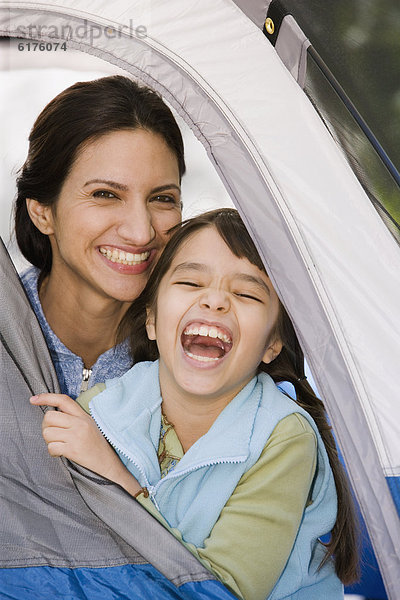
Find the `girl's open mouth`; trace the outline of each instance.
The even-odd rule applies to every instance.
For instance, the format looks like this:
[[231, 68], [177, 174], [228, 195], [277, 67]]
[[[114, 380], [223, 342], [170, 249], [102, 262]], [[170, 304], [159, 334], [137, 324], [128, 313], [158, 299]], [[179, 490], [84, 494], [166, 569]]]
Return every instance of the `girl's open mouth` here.
[[186, 355], [193, 359], [203, 363], [210, 362], [216, 362], [224, 357], [232, 349], [232, 338], [230, 333], [224, 328], [214, 325], [210, 325], [199, 322], [188, 324], [183, 332], [181, 338], [182, 347]]

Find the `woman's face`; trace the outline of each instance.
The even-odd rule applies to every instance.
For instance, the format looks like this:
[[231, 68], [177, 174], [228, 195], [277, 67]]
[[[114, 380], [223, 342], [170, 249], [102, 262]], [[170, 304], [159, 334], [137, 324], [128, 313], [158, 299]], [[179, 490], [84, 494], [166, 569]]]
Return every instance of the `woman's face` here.
[[210, 226], [195, 233], [187, 239], [175, 256], [158, 289], [155, 311], [148, 311], [147, 331], [150, 339], [156, 339], [160, 354], [160, 380], [163, 397], [193, 396], [203, 401], [217, 400], [225, 406], [253, 377], [261, 361], [270, 362], [280, 352], [282, 345], [276, 334], [275, 328], [280, 309], [278, 297], [267, 275], [246, 259], [235, 256], [214, 227]]
[[180, 189], [180, 180], [176, 156], [159, 135], [142, 129], [111, 132], [86, 145], [79, 153], [64, 183], [58, 200], [52, 208], [48, 207], [49, 233], [53, 256], [51, 276], [70, 292], [77, 295], [84, 301], [86, 297], [93, 303], [93, 296], [129, 302], [136, 298], [144, 288], [150, 272], [160, 255], [168, 239], [166, 231], [181, 220]]

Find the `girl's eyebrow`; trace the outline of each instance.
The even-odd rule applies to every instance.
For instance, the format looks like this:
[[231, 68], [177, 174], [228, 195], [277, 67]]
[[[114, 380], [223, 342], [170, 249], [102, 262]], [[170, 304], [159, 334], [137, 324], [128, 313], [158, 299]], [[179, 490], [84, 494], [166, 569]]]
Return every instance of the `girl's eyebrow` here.
[[247, 283], [253, 284], [260, 288], [270, 296], [271, 292], [270, 289], [267, 284], [262, 278], [248, 274], [243, 273], [239, 273], [234, 276], [234, 278]]
[[[271, 291], [266, 282], [260, 277], [255, 276], [245, 273], [240, 272], [233, 274], [232, 279], [237, 280], [255, 285], [263, 291], [269, 296], [271, 295]], [[191, 262], [185, 262], [177, 265], [173, 270], [171, 274], [181, 271], [188, 270], [192, 270], [200, 272], [206, 272], [210, 270], [207, 265], [201, 263]]]
[[208, 269], [207, 265], [201, 263], [189, 262], [184, 262], [175, 266], [171, 274], [184, 270], [193, 270], [201, 272], [205, 272], [209, 270]]

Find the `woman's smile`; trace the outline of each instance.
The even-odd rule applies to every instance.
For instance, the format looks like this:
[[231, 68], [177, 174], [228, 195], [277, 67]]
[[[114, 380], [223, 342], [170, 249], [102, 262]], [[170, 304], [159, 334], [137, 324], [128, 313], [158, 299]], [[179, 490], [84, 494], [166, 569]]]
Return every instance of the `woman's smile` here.
[[122, 274], [140, 274], [146, 271], [150, 266], [157, 255], [157, 251], [155, 248], [142, 251], [136, 248], [132, 248], [128, 250], [110, 246], [99, 246], [99, 252], [102, 258], [110, 268]]
[[119, 248], [101, 247], [100, 246], [99, 250], [101, 254], [113, 263], [122, 264], [131, 266], [141, 264], [147, 261], [150, 255], [150, 251], [145, 251], [141, 253], [137, 253], [132, 251], [126, 251]]

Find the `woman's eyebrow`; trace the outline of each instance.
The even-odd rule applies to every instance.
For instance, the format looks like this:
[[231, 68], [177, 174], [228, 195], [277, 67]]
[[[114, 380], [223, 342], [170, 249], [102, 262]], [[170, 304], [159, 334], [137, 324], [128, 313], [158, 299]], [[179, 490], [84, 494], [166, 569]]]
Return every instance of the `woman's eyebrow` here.
[[169, 184], [167, 184], [154, 188], [153, 188], [151, 193], [157, 193], [172, 189], [176, 189], [180, 194], [181, 192], [181, 188], [177, 185], [173, 183]]
[[111, 180], [93, 179], [88, 181], [84, 184], [84, 188], [88, 185], [96, 183], [97, 184], [104, 184], [108, 186], [112, 187], [121, 191], [128, 191], [129, 187], [124, 184], [119, 183]]
[[[84, 184], [84, 187], [91, 184], [102, 184], [107, 185], [121, 191], [127, 191], [130, 189], [127, 185], [110, 180], [97, 179], [93, 179], [88, 181]], [[172, 189], [176, 189], [181, 194], [181, 190], [179, 186], [173, 183], [169, 183], [171, 184], [167, 184], [153, 188], [151, 191], [152, 194], [161, 192]]]

